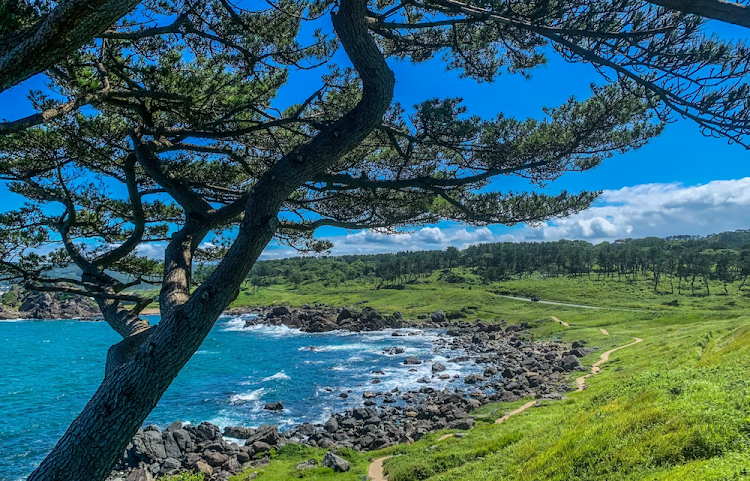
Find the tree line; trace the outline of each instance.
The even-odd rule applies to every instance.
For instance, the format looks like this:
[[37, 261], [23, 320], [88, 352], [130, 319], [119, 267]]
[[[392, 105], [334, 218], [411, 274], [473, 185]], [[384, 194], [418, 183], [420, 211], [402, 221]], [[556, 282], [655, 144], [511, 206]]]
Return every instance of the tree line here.
[[452, 247], [442, 250], [366, 255], [349, 255], [330, 257], [299, 257], [258, 262], [247, 277], [254, 287], [286, 284], [296, 287], [317, 283], [329, 287], [347, 282], [370, 283], [382, 288], [399, 287], [440, 272], [439, 278], [446, 282], [489, 283], [535, 275], [544, 277], [581, 276], [598, 279], [612, 278], [652, 282], [654, 291], [681, 294], [711, 293], [711, 281], [719, 281], [726, 294], [734, 284], [741, 291], [750, 273], [750, 229], [707, 236], [675, 236], [664, 238], [651, 237], [619, 240], [594, 244], [580, 240], [532, 243], [490, 243], [473, 245], [463, 250]]

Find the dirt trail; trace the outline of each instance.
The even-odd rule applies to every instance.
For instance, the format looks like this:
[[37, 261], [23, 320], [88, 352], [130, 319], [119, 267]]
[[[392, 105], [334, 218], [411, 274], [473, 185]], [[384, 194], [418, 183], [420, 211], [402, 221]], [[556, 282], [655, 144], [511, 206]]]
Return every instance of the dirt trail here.
[[540, 300], [534, 301], [530, 298], [528, 298], [498, 294], [494, 294], [500, 297], [520, 301], [528, 302], [532, 302], [540, 304], [553, 305], [572, 307], [582, 308], [589, 309], [597, 309], [634, 312], [639, 312], [644, 310], [642, 309], [615, 308], [613, 307], [591, 306], [578, 304], [568, 303], [549, 301]]
[[[600, 360], [593, 364], [590, 373], [576, 379], [577, 391], [583, 391], [586, 387], [585, 379], [599, 373], [601, 370], [599, 366], [609, 360], [609, 356], [614, 352], [621, 349], [632, 346], [644, 340], [636, 337], [634, 342], [606, 351], [600, 356]], [[368, 478], [372, 481], [387, 481], [387, 477], [383, 473], [383, 462], [393, 456], [387, 456], [381, 458], [375, 459], [370, 465], [368, 469]], [[520, 414], [534, 406], [537, 401], [533, 400], [497, 419], [494, 424], [500, 424], [512, 417]], [[435, 441], [441, 442], [454, 436], [453, 432], [442, 436]], [[569, 325], [553, 316], [551, 316], [553, 320], [560, 323], [565, 326]], [[610, 335], [605, 329], [601, 329], [603, 334]]]
[[599, 373], [601, 370], [599, 366], [609, 360], [609, 356], [614, 352], [621, 349], [632, 346], [643, 341], [643, 339], [639, 338], [635, 338], [634, 342], [618, 347], [605, 352], [600, 356], [600, 360], [593, 364], [591, 371], [589, 374], [582, 376], [576, 379], [577, 391], [581, 391], [586, 389], [585, 379]]
[[369, 465], [368, 470], [368, 478], [374, 481], [385, 481], [388, 479], [384, 476], [383, 469], [383, 462], [386, 460], [391, 458], [393, 456], [386, 456], [375, 460]]
[[495, 422], [495, 424], [500, 424], [504, 422], [513, 416], [520, 414], [528, 409], [532, 407], [536, 404], [536, 401], [531, 401], [511, 412], [499, 418]]
[[549, 316], [556, 322], [557, 322], [566, 327], [570, 327], [569, 323], [563, 321], [554, 316]]
[[602, 328], [600, 328], [601, 333], [604, 335], [609, 335], [608, 331], [606, 329]]

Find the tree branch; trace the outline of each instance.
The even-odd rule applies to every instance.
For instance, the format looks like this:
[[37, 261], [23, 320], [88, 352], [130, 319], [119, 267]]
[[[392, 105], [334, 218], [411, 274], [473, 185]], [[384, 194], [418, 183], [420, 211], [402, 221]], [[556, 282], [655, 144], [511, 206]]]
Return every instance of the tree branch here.
[[724, 0], [646, 0], [652, 3], [667, 8], [697, 15], [707, 18], [716, 20], [748, 28], [750, 28], [750, 8], [740, 3], [726, 1]]
[[52, 11], [32, 26], [11, 36], [7, 36], [0, 40], [0, 92], [49, 68], [63, 59], [91, 40], [98, 34], [104, 31], [138, 4], [139, 0], [66, 0], [58, 3]]

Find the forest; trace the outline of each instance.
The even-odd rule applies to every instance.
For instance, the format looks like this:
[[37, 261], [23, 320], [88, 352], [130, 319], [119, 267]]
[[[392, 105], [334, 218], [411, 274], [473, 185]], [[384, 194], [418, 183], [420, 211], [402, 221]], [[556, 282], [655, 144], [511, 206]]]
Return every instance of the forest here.
[[[327, 287], [347, 282], [373, 284], [379, 288], [397, 288], [430, 276], [439, 271], [439, 280], [450, 283], [486, 284], [506, 280], [536, 276], [540, 277], [583, 276], [600, 278], [615, 277], [619, 279], [652, 282], [654, 291], [675, 294], [711, 293], [710, 281], [718, 281], [726, 293], [732, 288], [742, 290], [750, 273], [750, 229], [705, 236], [673, 236], [665, 238], [649, 237], [594, 244], [581, 240], [560, 240], [555, 242], [521, 243], [502, 242], [473, 245], [463, 250], [452, 247], [442, 250], [405, 252], [390, 254], [329, 256], [309, 256], [257, 262], [247, 278], [254, 287], [284, 284], [295, 286], [319, 283]], [[210, 267], [202, 266], [195, 275], [197, 281], [211, 271]]]

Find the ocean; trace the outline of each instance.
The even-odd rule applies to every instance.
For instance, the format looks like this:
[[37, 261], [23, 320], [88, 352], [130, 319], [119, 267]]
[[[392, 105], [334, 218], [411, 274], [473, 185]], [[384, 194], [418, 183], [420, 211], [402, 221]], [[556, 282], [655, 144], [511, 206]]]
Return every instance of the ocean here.
[[[279, 326], [244, 326], [247, 316], [220, 318], [200, 348], [178, 376], [144, 424], [165, 427], [175, 420], [195, 424], [208, 421], [220, 426], [258, 426], [262, 424], [276, 424], [282, 430], [303, 422], [324, 423], [331, 415], [362, 404], [363, 391], [415, 390], [425, 385], [416, 383], [417, 379], [430, 375], [432, 362], [440, 362], [449, 367], [445, 374], [465, 374], [466, 368], [435, 352], [433, 342], [442, 332], [434, 330], [420, 331], [419, 335], [393, 337], [394, 329], [368, 333], [335, 332], [311, 334]], [[69, 320], [32, 321], [0, 321], [0, 341], [2, 348], [2, 366], [0, 370], [0, 481], [22, 481], [41, 460], [84, 406], [102, 380], [107, 349], [120, 338], [106, 323]], [[281, 401], [285, 408], [280, 413], [262, 410], [266, 402]], [[403, 360], [411, 355], [427, 361], [419, 365], [404, 365]], [[400, 345], [406, 352], [396, 355], [386, 355], [384, 349]], [[429, 386], [442, 389], [448, 382], [434, 379]], [[345, 399], [338, 397], [343, 391], [350, 395]], [[382, 381], [378, 384], [370, 384], [375, 377]], [[159, 318], [146, 316], [154, 323]]]

